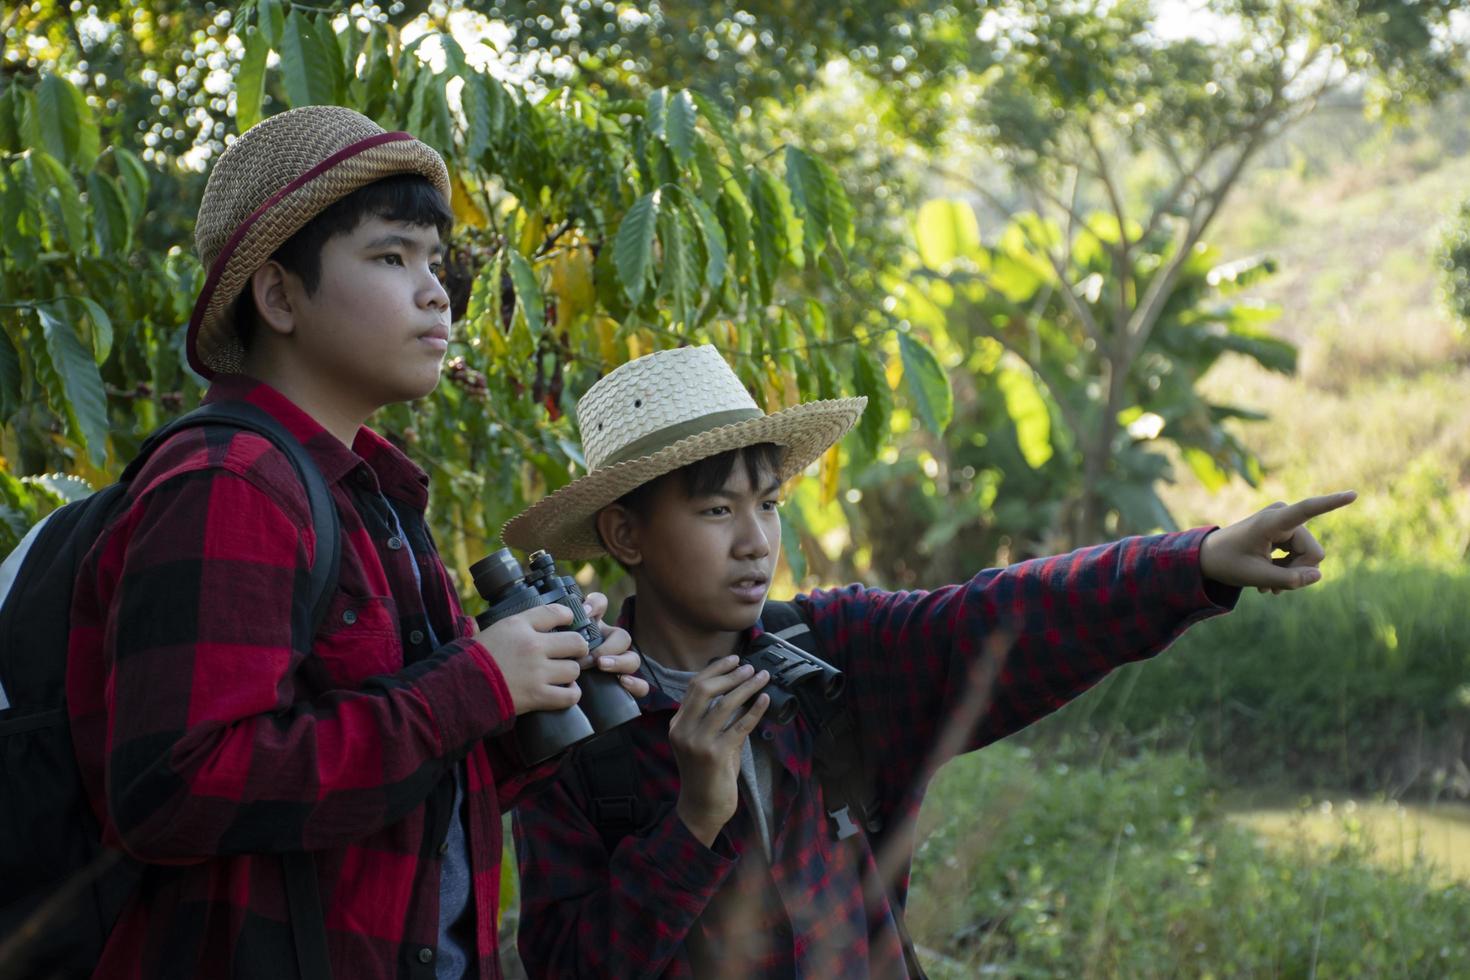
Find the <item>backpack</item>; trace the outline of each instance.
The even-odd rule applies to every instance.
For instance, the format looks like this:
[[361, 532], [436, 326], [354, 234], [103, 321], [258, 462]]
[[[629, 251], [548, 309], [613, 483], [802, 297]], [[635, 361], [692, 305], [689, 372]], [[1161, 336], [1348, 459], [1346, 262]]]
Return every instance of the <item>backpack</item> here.
[[[0, 751], [0, 911], [0, 976], [89, 976], [120, 912], [146, 872], [143, 865], [102, 844], [73, 750], [64, 691], [72, 595], [80, 563], [123, 507], [129, 485], [156, 449], [183, 429], [206, 426], [246, 430], [264, 436], [289, 457], [304, 486], [318, 543], [307, 594], [297, 594], [296, 603], [309, 603], [313, 624], [320, 625], [336, 586], [341, 550], [340, 519], [323, 476], [300, 442], [270, 414], [245, 402], [210, 403], [165, 425], [147, 439], [118, 482], [56, 510], [32, 531], [4, 564], [15, 573], [8, 592], [0, 597]], [[325, 930], [311, 855], [285, 855], [292, 923], [303, 977], [326, 976]]]
[[[822, 787], [834, 836], [858, 845], [858, 835], [879, 836], [885, 828], [878, 807], [871, 772], [862, 763], [855, 713], [847, 696], [841, 694], [832, 702], [796, 689], [802, 712], [816, 730], [813, 747], [813, 772]], [[624, 837], [647, 825], [654, 816], [649, 801], [639, 794], [635, 764], [636, 754], [628, 728], [622, 725], [573, 749], [571, 771], [590, 803], [590, 816], [609, 854]], [[796, 602], [767, 601], [761, 615], [762, 630], [842, 669], [842, 665], [823, 652], [819, 639]], [[891, 893], [887, 895], [902, 945], [907, 975], [915, 980], [926, 978], [906, 926], [903, 907]]]

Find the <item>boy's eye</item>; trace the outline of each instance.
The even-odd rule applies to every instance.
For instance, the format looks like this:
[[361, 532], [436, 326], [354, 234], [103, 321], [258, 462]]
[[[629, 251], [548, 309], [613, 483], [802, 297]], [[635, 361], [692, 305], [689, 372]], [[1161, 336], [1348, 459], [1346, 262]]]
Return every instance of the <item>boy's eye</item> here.
[[389, 253], [379, 257], [380, 259], [390, 265], [397, 265], [401, 266], [403, 262], [402, 256], [396, 253]]
[[780, 505], [780, 501], [776, 499], [771, 499], [763, 502], [762, 504], [763, 508], [769, 511], [774, 511], [778, 509]]
[[706, 508], [705, 513], [714, 516], [723, 516], [724, 514], [729, 512], [729, 507], [725, 505], [718, 505], [707, 509]]

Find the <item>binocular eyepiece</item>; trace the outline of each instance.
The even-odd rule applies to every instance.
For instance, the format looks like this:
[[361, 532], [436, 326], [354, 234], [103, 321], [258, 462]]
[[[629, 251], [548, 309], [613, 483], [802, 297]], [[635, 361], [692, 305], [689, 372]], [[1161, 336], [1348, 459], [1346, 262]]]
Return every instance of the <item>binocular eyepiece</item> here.
[[[586, 641], [590, 654], [604, 642], [599, 626], [589, 618], [584, 607], [584, 595], [571, 576], [561, 576], [551, 555], [542, 549], [529, 555], [526, 572], [508, 549], [502, 548], [471, 566], [470, 571], [477, 591], [489, 606], [475, 618], [482, 630], [502, 619], [541, 605], [560, 604], [572, 611], [572, 623], [559, 629], [580, 633]], [[625, 723], [641, 714], [638, 704], [614, 676], [595, 669], [584, 671], [576, 682], [581, 689], [580, 703], [565, 709], [531, 712], [518, 720], [513, 733], [522, 759], [528, 766], [548, 760], [580, 742]]]
[[803, 699], [832, 701], [839, 697], [846, 683], [843, 673], [819, 658], [802, 650], [772, 633], [764, 633], [753, 640], [742, 657], [742, 662], [750, 664], [755, 671], [768, 670], [770, 678], [763, 690], [771, 700], [765, 716], [779, 724], [790, 723], [802, 706]]

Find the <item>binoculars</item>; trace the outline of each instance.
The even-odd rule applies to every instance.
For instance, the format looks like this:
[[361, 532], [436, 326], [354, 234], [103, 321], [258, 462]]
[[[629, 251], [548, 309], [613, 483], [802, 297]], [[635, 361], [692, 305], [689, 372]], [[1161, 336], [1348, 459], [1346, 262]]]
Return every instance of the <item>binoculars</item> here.
[[[540, 605], [561, 604], [572, 610], [573, 623], [559, 629], [578, 632], [585, 638], [590, 654], [604, 642], [600, 629], [586, 614], [583, 594], [571, 576], [561, 576], [551, 555], [543, 550], [532, 553], [526, 561], [530, 571], [524, 571], [509, 549], [502, 548], [471, 566], [470, 571], [476, 590], [489, 606], [475, 618], [481, 630], [502, 619]], [[623, 688], [616, 676], [593, 669], [583, 671], [577, 681], [582, 693], [578, 704], [565, 709], [531, 712], [518, 719], [513, 732], [521, 759], [528, 766], [536, 765], [597, 734], [601, 734], [639, 716], [641, 711], [635, 699]]]
[[[835, 700], [842, 692], [845, 681], [843, 673], [824, 661], [771, 633], [763, 633], [752, 641], [741, 659], [756, 671], [768, 670], [770, 678], [763, 690], [771, 700], [766, 716], [779, 724], [787, 724], [793, 719], [805, 700]], [[809, 721], [820, 722], [821, 718], [813, 717]]]

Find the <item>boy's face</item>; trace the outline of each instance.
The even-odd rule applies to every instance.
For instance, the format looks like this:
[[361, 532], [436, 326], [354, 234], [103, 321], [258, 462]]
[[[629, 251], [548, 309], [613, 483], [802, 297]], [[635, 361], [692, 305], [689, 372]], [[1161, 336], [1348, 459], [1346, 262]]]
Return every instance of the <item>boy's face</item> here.
[[660, 606], [679, 618], [688, 627], [719, 633], [746, 630], [758, 620], [780, 550], [781, 529], [777, 507], [779, 484], [771, 474], [753, 484], [744, 461], [737, 461], [723, 487], [708, 495], [689, 497], [681, 480], [675, 478], [660, 480], [633, 523], [639, 560], [633, 565], [639, 596], [655, 593]]
[[383, 405], [424, 397], [437, 385], [450, 334], [450, 301], [438, 275], [444, 251], [436, 228], [369, 216], [363, 219], [352, 232], [331, 237], [321, 248], [321, 278], [315, 293], [308, 295], [299, 278], [287, 275], [287, 288], [297, 340], [295, 347], [324, 392], [370, 412]]

